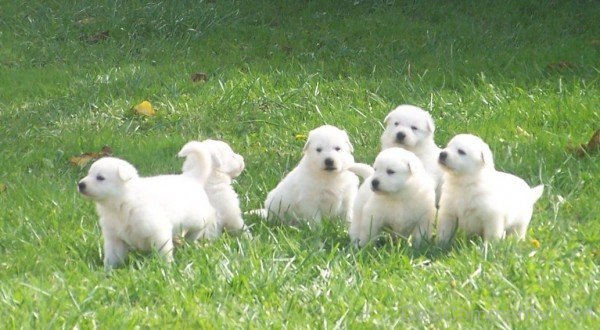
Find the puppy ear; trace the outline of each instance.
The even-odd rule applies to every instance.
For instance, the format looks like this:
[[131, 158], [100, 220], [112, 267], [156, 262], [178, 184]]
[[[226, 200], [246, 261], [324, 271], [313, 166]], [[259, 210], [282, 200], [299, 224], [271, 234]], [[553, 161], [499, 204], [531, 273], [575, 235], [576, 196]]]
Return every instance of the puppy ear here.
[[351, 143], [348, 135], [346, 131], [342, 131], [344, 135], [344, 139], [351, 153], [355, 152], [354, 151], [353, 145]]
[[490, 146], [485, 145], [482, 150], [481, 153], [481, 157], [482, 163], [486, 166], [494, 167], [494, 162], [492, 153], [489, 147]]
[[220, 169], [223, 164], [221, 158], [219, 154], [213, 150], [210, 154], [211, 155], [212, 167], [213, 168], [215, 168]]
[[387, 125], [389, 120], [390, 120], [391, 115], [391, 111], [384, 119], [383, 123], [385, 124], [383, 125]]
[[429, 116], [427, 120], [426, 127], [429, 133], [434, 133], [435, 129], [435, 126], [432, 118]]
[[138, 176], [137, 170], [131, 164], [125, 163], [124, 164], [120, 164], [117, 169], [118, 175], [121, 180], [125, 182], [126, 182]]
[[312, 132], [313, 131], [309, 132], [306, 142], [303, 148], [303, 150], [305, 153], [308, 149], [310, 145], [312, 137]]

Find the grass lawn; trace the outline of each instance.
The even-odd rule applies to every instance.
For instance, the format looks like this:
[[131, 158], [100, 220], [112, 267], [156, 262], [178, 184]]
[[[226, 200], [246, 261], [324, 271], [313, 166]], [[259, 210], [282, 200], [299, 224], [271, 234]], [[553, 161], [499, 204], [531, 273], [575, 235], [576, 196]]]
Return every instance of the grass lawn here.
[[[595, 1], [179, 1], [168, 2], [124, 1], [7, 1], [0, 3], [0, 323], [3, 328], [128, 328], [139, 327], [262, 328], [591, 328], [600, 322], [600, 202], [600, 166], [596, 155], [577, 157], [565, 146], [587, 142], [600, 125], [600, 8]], [[71, 164], [70, 157], [110, 146], [114, 155], [131, 161], [143, 175], [180, 172], [182, 161], [174, 156], [187, 140], [213, 138], [227, 140], [245, 159], [247, 168], [235, 183], [244, 210], [260, 207], [267, 193], [299, 160], [307, 131], [326, 123], [348, 130], [358, 161], [371, 163], [378, 151], [383, 117], [400, 103], [412, 103], [430, 111], [437, 123], [436, 141], [441, 147], [455, 134], [467, 132], [481, 136], [494, 151], [497, 168], [522, 176], [531, 185], [543, 183], [546, 189], [536, 208], [525, 241], [508, 240], [487, 246], [460, 236], [448, 252], [431, 245], [418, 252], [403, 242], [386, 242], [357, 251], [350, 243], [346, 228], [336, 220], [313, 230], [268, 225], [253, 217], [245, 219], [252, 227], [253, 239], [225, 235], [214, 243], [199, 243], [178, 248], [172, 267], [165, 267], [155, 256], [131, 255], [127, 265], [107, 275], [102, 268], [102, 241], [93, 203], [80, 197], [75, 184], [88, 170]], [[136, 116], [130, 108], [146, 99], [158, 110], [155, 117]], [[204, 72], [207, 81], [192, 82], [191, 74]]]

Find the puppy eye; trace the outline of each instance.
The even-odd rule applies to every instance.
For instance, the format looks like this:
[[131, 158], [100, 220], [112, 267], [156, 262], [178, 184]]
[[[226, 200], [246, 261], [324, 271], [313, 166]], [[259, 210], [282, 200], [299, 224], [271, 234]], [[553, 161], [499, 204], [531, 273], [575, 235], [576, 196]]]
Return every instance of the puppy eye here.
[[387, 169], [386, 172], [388, 175], [392, 175], [395, 174], [395, 171], [391, 170], [392, 169]]
[[99, 175], [95, 178], [99, 181], [104, 181], [105, 179], [106, 178], [101, 175]]
[[460, 155], [464, 155], [462, 156], [466, 155], [466, 152], [464, 150], [460, 149], [458, 149], [458, 154]]
[[335, 151], [340, 151], [341, 149], [341, 147], [337, 146], [333, 149], [335, 149]]
[[415, 131], [419, 129], [415, 126], [411, 126], [411, 128], [414, 132]]
[[398, 122], [394, 122], [394, 126], [399, 126], [400, 123]]
[[316, 150], [319, 154], [322, 150], [322, 148], [316, 148]]

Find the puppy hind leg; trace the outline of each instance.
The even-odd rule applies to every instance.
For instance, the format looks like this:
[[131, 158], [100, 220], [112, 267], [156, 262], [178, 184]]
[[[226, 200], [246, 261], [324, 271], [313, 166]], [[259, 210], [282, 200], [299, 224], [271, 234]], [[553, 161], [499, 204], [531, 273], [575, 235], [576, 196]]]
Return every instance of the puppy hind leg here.
[[503, 219], [495, 219], [489, 223], [484, 227], [483, 232], [483, 238], [484, 242], [489, 242], [504, 239], [506, 232], [503, 223]]

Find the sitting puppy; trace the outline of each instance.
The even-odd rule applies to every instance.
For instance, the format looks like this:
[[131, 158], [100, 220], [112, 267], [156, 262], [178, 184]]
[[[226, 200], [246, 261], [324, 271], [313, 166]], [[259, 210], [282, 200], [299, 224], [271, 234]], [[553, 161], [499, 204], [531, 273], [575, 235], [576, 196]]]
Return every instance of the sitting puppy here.
[[[194, 176], [202, 180], [203, 176], [208, 175], [205, 180], [204, 187], [211, 205], [216, 209], [217, 215], [218, 230], [220, 232], [224, 229], [235, 232], [245, 231], [246, 228], [244, 224], [237, 194], [231, 185], [233, 179], [240, 175], [245, 166], [243, 157], [233, 151], [226, 142], [208, 139], [201, 142], [195, 141], [188, 142], [179, 153], [179, 157], [186, 157], [183, 167], [183, 174]], [[198, 165], [203, 163], [206, 152], [210, 155], [210, 165], [206, 168]]]
[[[139, 177], [136, 169], [130, 163], [117, 158], [107, 157], [100, 159], [93, 163], [87, 176], [77, 183], [79, 190], [82, 195], [95, 201], [104, 240], [104, 267], [108, 270], [121, 264], [132, 249], [147, 251], [156, 249], [167, 262], [173, 261], [173, 236], [185, 232], [185, 237], [189, 242], [201, 238], [213, 238], [218, 235], [215, 212], [207, 197], [201, 180], [185, 175], [166, 175], [150, 177]], [[208, 160], [211, 155], [204, 155]]]
[[420, 159], [428, 173], [432, 176], [436, 185], [436, 206], [440, 197], [443, 173], [437, 161], [440, 149], [434, 142], [434, 134], [435, 128], [433, 120], [430, 114], [426, 111], [418, 107], [411, 105], [400, 105], [388, 114], [384, 120], [386, 127], [381, 137], [382, 149], [394, 147], [400, 147], [412, 152]]
[[297, 225], [302, 220], [320, 223], [322, 217], [345, 217], [348, 222], [351, 218], [351, 207], [358, 188], [358, 177], [353, 173], [346, 171], [346, 167], [354, 162], [352, 154], [353, 148], [346, 132], [329, 125], [324, 125], [311, 131], [304, 147], [304, 155], [299, 163], [268, 195], [265, 202], [265, 207], [260, 214], [270, 219], [277, 218], [293, 225]]
[[[436, 214], [435, 201], [435, 183], [425, 170], [420, 160], [412, 153], [400, 148], [389, 148], [382, 151], [376, 158], [370, 174], [360, 187], [353, 208], [353, 216], [349, 231], [351, 240], [361, 247], [368, 243], [371, 238], [377, 236], [383, 228], [389, 228], [394, 234], [407, 238], [412, 235], [414, 245], [419, 246], [423, 238], [430, 238]], [[365, 169], [364, 164], [355, 164], [348, 169], [362, 176], [369, 173]]]
[[524, 180], [513, 175], [495, 170], [492, 153], [488, 145], [475, 135], [461, 134], [454, 137], [439, 155], [439, 162], [445, 171], [445, 177], [439, 213], [438, 242], [446, 246], [450, 241], [457, 227], [462, 229], [469, 235], [478, 235], [483, 237], [484, 241], [489, 241], [503, 238], [508, 234], [516, 234], [520, 239], [524, 238], [533, 210], [533, 206], [543, 193], [543, 184], [531, 189]]

